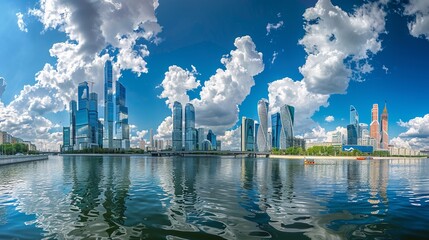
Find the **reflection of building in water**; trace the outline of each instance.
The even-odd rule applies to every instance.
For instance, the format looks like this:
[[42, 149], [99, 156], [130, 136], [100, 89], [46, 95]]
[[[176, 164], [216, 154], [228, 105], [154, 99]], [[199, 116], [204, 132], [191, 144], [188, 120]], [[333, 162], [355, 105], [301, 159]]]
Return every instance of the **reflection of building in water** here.
[[388, 160], [374, 160], [370, 162], [370, 166], [369, 170], [370, 172], [369, 179], [370, 193], [370, 197], [368, 201], [372, 206], [373, 210], [370, 212], [373, 214], [380, 214], [380, 211], [386, 213], [388, 210], [388, 204], [387, 189], [389, 168], [389, 164]]

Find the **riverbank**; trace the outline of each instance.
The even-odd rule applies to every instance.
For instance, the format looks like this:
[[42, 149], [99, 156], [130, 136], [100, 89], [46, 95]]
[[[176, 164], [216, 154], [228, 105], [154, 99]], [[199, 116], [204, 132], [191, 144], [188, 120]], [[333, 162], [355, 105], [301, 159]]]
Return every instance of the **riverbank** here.
[[3, 165], [13, 164], [18, 163], [34, 161], [47, 160], [48, 160], [48, 155], [23, 155], [15, 156], [17, 155], [14, 155], [10, 156], [1, 156], [0, 159], [0, 166]]
[[[290, 155], [270, 155], [269, 158], [278, 159], [289, 159], [296, 160], [311, 159], [330, 160], [356, 160], [357, 156], [308, 156]], [[426, 159], [427, 157], [428, 156], [424, 156], [420, 157], [374, 157], [372, 158], [376, 160], [379, 159]]]

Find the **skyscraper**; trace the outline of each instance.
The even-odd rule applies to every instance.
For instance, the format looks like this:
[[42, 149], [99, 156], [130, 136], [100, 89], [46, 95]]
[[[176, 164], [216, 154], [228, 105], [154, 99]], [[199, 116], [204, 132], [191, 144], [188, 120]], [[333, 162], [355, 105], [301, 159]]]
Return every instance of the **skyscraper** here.
[[191, 103], [187, 103], [185, 107], [185, 150], [188, 151], [192, 151], [196, 150], [196, 138], [197, 138], [196, 134], [195, 125], [195, 111], [194, 107]]
[[77, 104], [75, 100], [71, 100], [70, 103], [70, 141], [70, 145], [72, 149], [75, 146], [76, 142], [76, 120]]
[[266, 99], [262, 99], [258, 101], [258, 113], [260, 125], [257, 131], [257, 147], [258, 151], [265, 152], [269, 150], [269, 141], [270, 141], [268, 137], [268, 102]]
[[375, 144], [374, 148], [379, 148], [380, 136], [380, 128], [378, 118], [378, 104], [373, 104], [372, 113], [372, 115], [371, 113], [372, 118], [370, 126], [370, 138], [374, 139]]
[[359, 117], [358, 113], [356, 109], [353, 105], [350, 105], [350, 124], [358, 125], [359, 123]]
[[205, 129], [203, 128], [199, 128], [197, 132], [198, 138], [197, 136], [198, 140], [198, 150], [203, 150], [203, 141], [207, 139], [206, 138]]
[[294, 107], [289, 105], [285, 104], [280, 109], [281, 130], [280, 131], [280, 144], [279, 148], [282, 149], [286, 149], [293, 146], [293, 141], [294, 135], [293, 131], [294, 121]]
[[347, 144], [350, 145], [357, 145], [358, 139], [358, 130], [355, 124], [351, 124], [347, 125]]
[[249, 118], [243, 117], [242, 116], [241, 133], [241, 151], [254, 151], [254, 133], [255, 135], [254, 126], [255, 128], [254, 120]]
[[182, 104], [179, 102], [175, 101], [173, 105], [173, 131], [172, 133], [173, 151], [180, 151], [182, 150], [183, 142], [182, 144], [183, 134], [182, 115]]
[[[98, 129], [102, 126], [98, 119], [98, 97], [96, 93], [90, 93], [89, 91], [88, 82], [81, 82], [78, 87], [78, 109], [76, 112], [75, 120], [76, 122], [76, 142], [75, 149], [81, 150], [87, 148], [100, 147], [100, 140], [102, 131]], [[72, 105], [71, 109], [72, 113], [74, 108]]]
[[388, 115], [386, 102], [385, 104], [381, 118], [381, 136], [380, 147], [383, 149], [388, 149], [388, 144], [389, 140], [388, 135]]
[[276, 148], [279, 149], [280, 147], [280, 133], [282, 126], [281, 124], [280, 113], [279, 114], [278, 112], [271, 115], [272, 127], [272, 148]]
[[128, 111], [128, 107], [126, 107], [126, 90], [124, 86], [118, 81], [116, 82], [115, 107], [116, 111], [115, 132], [115, 140], [116, 144], [115, 148], [126, 149], [130, 148], [129, 132]]
[[259, 123], [255, 122], [254, 130], [255, 128], [254, 132], [255, 136], [254, 134], [254, 149], [255, 151], [259, 151], [258, 148], [257, 142], [258, 136], [258, 132], [260, 125]]
[[104, 109], [104, 125], [103, 148], [107, 148], [112, 149], [113, 147], [113, 135], [114, 115], [113, 92], [113, 81], [112, 64], [110, 60], [106, 60], [104, 67], [104, 104], [105, 108]]
[[210, 131], [209, 129], [207, 136], [207, 140], [209, 140], [211, 144], [211, 150], [217, 150], [217, 141], [216, 136], [211, 129]]
[[150, 129], [150, 146], [153, 151], [154, 146], [154, 142], [152, 141], [154, 141], [153, 134], [153, 129]]
[[66, 151], [70, 150], [71, 145], [70, 142], [71, 138], [70, 135], [70, 127], [63, 127], [63, 142], [62, 151]]

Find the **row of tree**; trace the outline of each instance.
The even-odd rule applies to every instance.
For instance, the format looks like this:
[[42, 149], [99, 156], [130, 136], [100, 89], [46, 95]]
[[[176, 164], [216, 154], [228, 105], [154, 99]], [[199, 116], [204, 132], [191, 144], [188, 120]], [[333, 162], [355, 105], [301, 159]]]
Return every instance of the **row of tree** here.
[[314, 146], [305, 150], [300, 147], [292, 147], [285, 149], [280, 150], [276, 148], [272, 149], [272, 154], [279, 155], [298, 155], [321, 156], [357, 156], [368, 155], [375, 156], [386, 157], [390, 156], [388, 151], [374, 151], [372, 154], [364, 153], [356, 149], [350, 152], [346, 151], [342, 151], [340, 147], [328, 146]]
[[0, 147], [0, 154], [2, 155], [6, 155], [25, 154], [37, 154], [37, 151], [29, 151], [28, 145], [21, 143], [15, 143], [11, 144], [7, 143], [8, 144], [1, 144]]

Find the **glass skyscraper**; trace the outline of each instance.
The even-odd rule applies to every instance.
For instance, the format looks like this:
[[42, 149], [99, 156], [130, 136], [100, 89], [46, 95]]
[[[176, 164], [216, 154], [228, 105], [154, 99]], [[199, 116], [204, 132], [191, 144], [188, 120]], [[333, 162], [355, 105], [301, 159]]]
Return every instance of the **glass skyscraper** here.
[[353, 105], [350, 105], [350, 124], [353, 124], [358, 125], [359, 123], [359, 117], [358, 113], [356, 109]]
[[113, 147], [113, 135], [114, 115], [113, 92], [113, 81], [112, 64], [110, 60], [106, 60], [104, 67], [104, 107], [105, 105], [104, 112], [104, 125], [103, 148], [107, 148], [112, 149]]
[[115, 106], [116, 113], [115, 130], [114, 148], [126, 149], [130, 148], [129, 132], [128, 111], [128, 107], [126, 107], [126, 90], [124, 86], [118, 81], [116, 83]]
[[211, 150], [217, 150], [217, 143], [216, 136], [211, 129], [210, 131], [209, 129], [207, 136], [207, 140], [209, 140], [211, 144]]
[[269, 150], [269, 141], [270, 141], [268, 137], [268, 102], [266, 99], [262, 99], [258, 101], [258, 105], [257, 110], [258, 108], [259, 123], [260, 125], [258, 129], [254, 129], [256, 130], [257, 151], [265, 152]]
[[278, 112], [271, 115], [272, 129], [272, 148], [275, 148], [280, 149], [280, 134], [282, 126], [281, 124], [280, 113], [279, 114]]
[[62, 151], [66, 151], [70, 150], [71, 145], [70, 142], [71, 138], [70, 135], [70, 127], [63, 127], [63, 142]]
[[182, 104], [179, 102], [175, 101], [173, 105], [173, 130], [172, 135], [173, 151], [180, 151], [182, 150], [183, 142], [182, 144], [183, 136], [182, 113]]
[[254, 129], [255, 129], [254, 141], [255, 139], [254, 146], [255, 151], [259, 151], [258, 148], [257, 140], [258, 138], [258, 131], [260, 127], [260, 124], [256, 122], [255, 121], [255, 125]]
[[293, 133], [294, 119], [294, 107], [289, 105], [285, 104], [280, 109], [281, 130], [280, 131], [280, 144], [279, 149], [286, 149], [293, 146], [294, 132]]
[[192, 151], [196, 150], [196, 143], [197, 133], [195, 127], [195, 111], [194, 107], [191, 103], [187, 103], [185, 107], [185, 150], [188, 151]]
[[241, 132], [241, 151], [253, 151], [255, 150], [254, 146], [255, 138], [254, 139], [255, 132], [254, 130], [255, 124], [253, 119], [242, 117]]
[[358, 129], [355, 124], [351, 124], [347, 125], [347, 144], [350, 145], [357, 145], [358, 139]]
[[388, 117], [387, 106], [386, 103], [382, 113], [381, 120], [381, 133], [380, 148], [384, 149], [388, 149], [388, 144], [389, 140], [388, 135]]
[[[89, 91], [88, 82], [81, 82], [78, 87], [78, 109], [76, 112], [75, 118], [76, 138], [75, 142], [76, 144], [74, 148], [80, 150], [88, 148], [101, 147], [101, 143], [102, 133], [99, 128], [103, 126], [98, 119], [98, 95], [95, 93], [90, 93]], [[71, 103], [71, 122], [70, 124], [73, 128], [73, 119], [74, 103]]]
[[197, 132], [198, 144], [198, 150], [203, 150], [203, 141], [208, 139], [206, 139], [205, 129], [203, 128], [199, 128]]
[[75, 146], [76, 142], [76, 120], [77, 104], [75, 100], [71, 100], [69, 105], [70, 111], [70, 138], [69, 143], [70, 141], [70, 147], [72, 148]]

